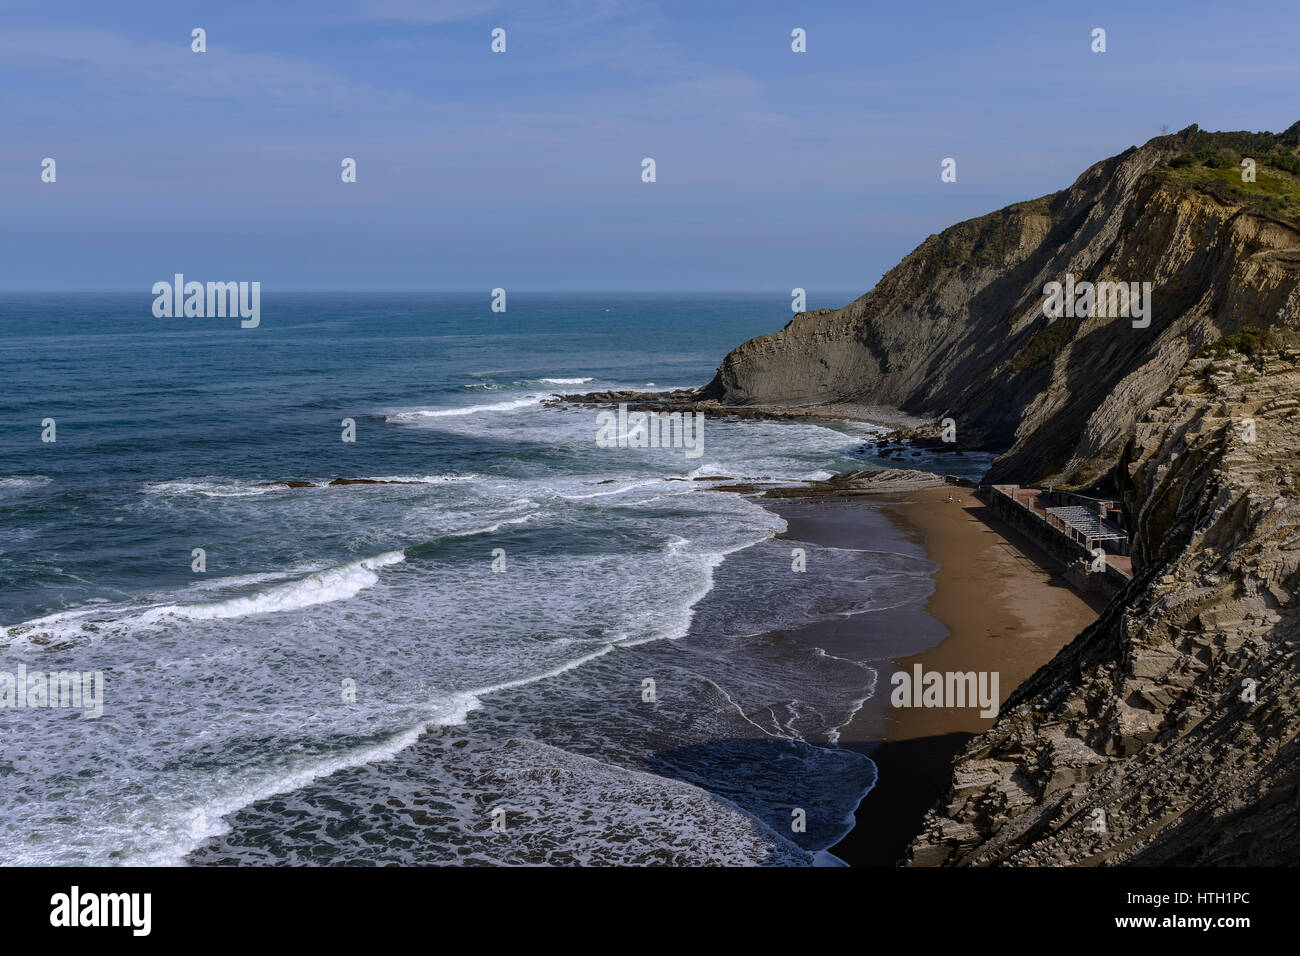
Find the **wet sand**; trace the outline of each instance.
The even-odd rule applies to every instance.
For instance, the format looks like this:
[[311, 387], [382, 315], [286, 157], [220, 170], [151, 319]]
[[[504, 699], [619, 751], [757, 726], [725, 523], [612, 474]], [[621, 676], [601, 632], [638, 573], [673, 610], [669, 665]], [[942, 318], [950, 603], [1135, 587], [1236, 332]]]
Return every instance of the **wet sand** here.
[[[903, 540], [936, 563], [935, 588], [920, 615], [916, 606], [869, 613], [793, 635], [833, 653], [868, 662], [879, 672], [875, 694], [842, 732], [839, 744], [869, 754], [878, 767], [879, 779], [858, 808], [854, 830], [830, 851], [852, 865], [895, 866], [919, 829], [924, 814], [949, 786], [951, 759], [972, 736], [992, 726], [995, 718], [980, 717], [979, 708], [898, 708], [890, 706], [891, 675], [919, 663], [925, 671], [998, 672], [999, 703], [1094, 619], [1104, 605], [1101, 598], [1079, 594], [1064, 582], [1059, 563], [989, 512], [967, 488], [947, 487], [879, 497], [796, 499], [762, 502], [787, 520], [786, 538], [830, 547], [871, 549], [884, 539]], [[893, 533], [882, 535], [881, 521], [891, 523]]]

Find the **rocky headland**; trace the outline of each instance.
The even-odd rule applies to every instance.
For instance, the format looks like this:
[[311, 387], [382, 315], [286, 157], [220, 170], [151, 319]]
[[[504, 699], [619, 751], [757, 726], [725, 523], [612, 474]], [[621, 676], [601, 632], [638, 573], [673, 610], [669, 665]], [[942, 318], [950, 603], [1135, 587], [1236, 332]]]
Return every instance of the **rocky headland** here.
[[[1106, 489], [1121, 500], [1132, 543], [1133, 580], [1098, 619], [1012, 693], [991, 729], [973, 738], [954, 762], [950, 786], [926, 818], [908, 853], [911, 865], [1300, 864], [1300, 704], [1296, 697], [1300, 566], [1300, 163], [1299, 122], [1283, 133], [1208, 133], [1193, 126], [1098, 162], [1067, 189], [959, 224], [925, 240], [870, 291], [841, 309], [799, 313], [782, 331], [745, 342], [726, 356], [711, 383], [669, 395], [622, 393], [563, 397], [564, 402], [632, 402], [644, 408], [755, 416], [862, 418], [899, 429], [883, 440], [933, 442], [945, 418], [959, 449], [1000, 451], [985, 481]], [[1101, 309], [1052, 317], [1043, 308], [1049, 282], [1151, 283], [1150, 312], [1140, 318]], [[871, 480], [841, 476], [824, 490], [862, 491]]]

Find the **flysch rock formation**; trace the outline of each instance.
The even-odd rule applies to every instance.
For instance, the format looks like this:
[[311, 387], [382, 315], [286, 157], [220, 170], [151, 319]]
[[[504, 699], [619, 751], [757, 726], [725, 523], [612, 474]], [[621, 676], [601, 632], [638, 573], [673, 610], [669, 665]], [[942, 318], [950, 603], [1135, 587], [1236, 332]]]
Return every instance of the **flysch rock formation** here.
[[[1012, 694], [989, 731], [972, 739], [954, 763], [951, 785], [927, 816], [907, 855], [910, 865], [1300, 864], [1300, 712], [1296, 674], [1300, 628], [1295, 599], [1300, 573], [1300, 244], [1300, 127], [1281, 133], [1206, 133], [1193, 126], [1091, 166], [1069, 189], [962, 223], [924, 241], [868, 293], [841, 309], [799, 313], [781, 332], [754, 339], [731, 351], [708, 386], [671, 395], [612, 393], [563, 399], [697, 410], [712, 414], [857, 417], [906, 429], [891, 438], [926, 439], [941, 418], [954, 419], [959, 447], [1001, 450], [985, 481], [1116, 489], [1131, 534], [1134, 578], [1095, 622]], [[1150, 324], [1113, 314], [1053, 317], [1044, 313], [1045, 286], [1068, 279], [1078, 282], [1151, 282]], [[826, 485], [827, 493], [867, 493], [874, 483], [852, 473]]]
[[911, 865], [1300, 864], [1300, 699], [1297, 684], [1300, 615], [1295, 602], [1300, 560], [1300, 352], [1284, 351], [1255, 358], [1193, 359], [1161, 401], [1141, 415], [1115, 470], [1132, 528], [1135, 580], [1098, 620], [1012, 694], [991, 730], [973, 740], [956, 760], [951, 788], [928, 817], [910, 852]]
[[[954, 418], [960, 446], [1002, 450], [986, 481], [1116, 488], [1132, 535], [1134, 578], [1096, 621], [1011, 695], [991, 730], [974, 738], [954, 762], [951, 785], [928, 815], [905, 861], [913, 865], [1300, 864], [1300, 775], [1296, 592], [1300, 571], [1300, 236], [1300, 127], [1279, 134], [1205, 133], [1193, 126], [1092, 166], [1067, 190], [955, 226], [923, 242], [872, 290], [844, 308], [799, 314], [781, 332], [749, 341], [729, 353], [710, 384], [672, 402], [721, 410], [804, 412], [886, 405], [922, 422]], [[1135, 328], [1131, 316], [1052, 317], [1044, 314], [1045, 285], [1073, 280], [1152, 282], [1150, 324]], [[1248, 157], [1275, 172], [1249, 183], [1238, 167]]]
[[[734, 410], [818, 413], [885, 406], [920, 419], [953, 418], [961, 447], [1007, 450], [994, 464], [987, 480], [1026, 482], [1051, 475], [1061, 485], [1090, 486], [1110, 471], [1140, 414], [1161, 399], [1185, 363], [1202, 345], [1254, 323], [1300, 321], [1300, 227], [1224, 185], [1188, 182], [1167, 168], [1171, 160], [1227, 136], [1292, 156], [1300, 147], [1300, 122], [1282, 134], [1209, 134], [1193, 126], [1091, 166], [1069, 189], [954, 226], [926, 240], [866, 294], [841, 309], [800, 313], [782, 331], [748, 341], [728, 354], [711, 382], [692, 397], [707, 406]], [[1044, 286], [1069, 274], [1081, 281], [1152, 282], [1152, 313], [1148, 328], [1134, 328], [1130, 317], [1050, 318], [1044, 315]]]

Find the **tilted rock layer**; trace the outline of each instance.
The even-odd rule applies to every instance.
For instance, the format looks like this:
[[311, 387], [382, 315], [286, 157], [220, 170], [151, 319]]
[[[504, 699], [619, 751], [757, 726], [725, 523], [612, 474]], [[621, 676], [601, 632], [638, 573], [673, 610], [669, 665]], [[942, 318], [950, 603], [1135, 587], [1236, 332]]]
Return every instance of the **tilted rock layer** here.
[[[1132, 540], [1134, 579], [1093, 624], [1012, 694], [991, 730], [973, 739], [954, 763], [952, 781], [909, 848], [912, 865], [1300, 864], [1300, 701], [1296, 679], [1300, 624], [1295, 597], [1300, 574], [1300, 317], [1300, 122], [1283, 134], [1205, 133], [1193, 127], [1094, 165], [1068, 190], [964, 223], [929, 238], [867, 294], [842, 309], [800, 314], [783, 330], [735, 348], [695, 400], [737, 409], [887, 406], [923, 419], [954, 418], [960, 445], [1005, 449], [985, 480], [1028, 484], [1048, 478], [1066, 487], [1113, 483], [1122, 499]], [[1073, 280], [1152, 283], [1150, 324], [1136, 328], [1131, 316], [1051, 317], [1044, 313], [1045, 284]], [[1243, 163], [1259, 166], [1258, 182], [1242, 177]]]
[[[781, 332], [752, 339], [730, 353], [699, 397], [725, 406], [773, 408], [884, 405], [921, 417], [953, 417], [962, 446], [1010, 449], [993, 465], [990, 481], [1026, 481], [1054, 474], [1062, 484], [1091, 485], [1112, 468], [1139, 415], [1159, 401], [1197, 347], [1251, 324], [1300, 324], [1300, 228], [1232, 190], [1181, 180], [1167, 164], [1216, 135], [1189, 128], [1091, 166], [1070, 189], [959, 224], [926, 240], [865, 295], [841, 309], [800, 313]], [[1045, 284], [1064, 281], [1068, 273], [1080, 281], [1151, 282], [1151, 325], [1135, 329], [1131, 317], [1049, 318], [1043, 314]], [[1284, 155], [1300, 152], [1299, 122], [1284, 134], [1243, 134]]]
[[1300, 352], [1282, 352], [1256, 358], [1193, 359], [1161, 402], [1141, 415], [1116, 468], [1134, 538], [1135, 581], [1097, 621], [1012, 694], [993, 729], [972, 740], [955, 764], [952, 786], [911, 846], [912, 865], [1300, 864], [1300, 701], [1297, 677], [1300, 619], [1294, 598], [1300, 574]]

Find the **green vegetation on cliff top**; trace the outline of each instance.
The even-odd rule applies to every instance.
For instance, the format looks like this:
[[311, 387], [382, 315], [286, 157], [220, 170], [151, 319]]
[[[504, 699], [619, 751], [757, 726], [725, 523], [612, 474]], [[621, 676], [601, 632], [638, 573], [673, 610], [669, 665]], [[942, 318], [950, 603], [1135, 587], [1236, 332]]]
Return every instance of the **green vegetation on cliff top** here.
[[[1205, 189], [1222, 198], [1241, 203], [1252, 209], [1295, 224], [1300, 224], [1300, 154], [1296, 153], [1294, 127], [1285, 134], [1238, 132], [1207, 132], [1192, 128], [1179, 135], [1185, 151], [1171, 159], [1162, 169], [1170, 180]], [[1256, 182], [1242, 182], [1243, 160], [1248, 158], [1256, 161]]]

